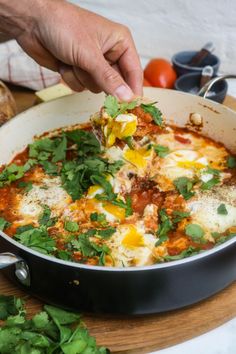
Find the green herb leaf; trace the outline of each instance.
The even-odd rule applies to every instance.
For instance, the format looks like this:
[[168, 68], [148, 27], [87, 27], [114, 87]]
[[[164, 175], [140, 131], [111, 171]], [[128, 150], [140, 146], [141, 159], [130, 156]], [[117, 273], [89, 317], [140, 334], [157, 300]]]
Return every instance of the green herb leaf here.
[[192, 189], [194, 185], [194, 181], [193, 181], [187, 177], [179, 177], [173, 181], [173, 183], [178, 191], [184, 198], [186, 200], [190, 199], [191, 197], [195, 195], [195, 193]]
[[137, 101], [119, 103], [116, 97], [109, 95], [105, 97], [104, 105], [105, 111], [113, 118], [114, 118], [120, 114], [122, 114], [126, 112], [127, 110], [131, 110], [137, 106]]
[[93, 154], [97, 154], [101, 152], [101, 149], [100, 144], [96, 137], [93, 133], [83, 130], [79, 129], [67, 132], [66, 133], [67, 138], [77, 144], [78, 154], [80, 156], [85, 156]]
[[76, 222], [70, 221], [65, 221], [64, 226], [65, 230], [71, 232], [77, 232], [79, 230], [79, 226]]
[[58, 175], [58, 166], [55, 164], [49, 161], [40, 161], [40, 163], [42, 166], [46, 174], [51, 175]]
[[227, 166], [230, 168], [235, 168], [236, 166], [236, 157], [232, 156], [229, 156], [227, 160]]
[[64, 133], [62, 137], [62, 138], [59, 142], [55, 149], [54, 148], [52, 162], [55, 163], [59, 161], [61, 161], [65, 160], [66, 156], [67, 144], [67, 139]]
[[206, 182], [203, 182], [200, 187], [203, 190], [208, 190], [215, 186], [216, 185], [220, 183], [220, 179], [215, 177], [213, 177], [213, 178]]
[[221, 215], [227, 215], [228, 213], [227, 209], [226, 208], [225, 204], [222, 203], [222, 205], [221, 203], [217, 209], [217, 213]]
[[134, 149], [133, 143], [133, 139], [132, 136], [129, 136], [125, 138], [124, 139], [129, 148], [132, 150]]
[[18, 299], [13, 296], [10, 296], [0, 295], [0, 320], [5, 320], [8, 318], [6, 317], [18, 315], [19, 313], [23, 311], [23, 307], [24, 303], [22, 300]]
[[6, 228], [8, 228], [11, 224], [11, 223], [7, 221], [7, 220], [2, 217], [0, 217], [0, 230], [2, 231]]
[[194, 239], [194, 240], [198, 240], [203, 237], [205, 233], [203, 229], [202, 229], [200, 225], [196, 224], [188, 224], [185, 229], [185, 231], [186, 235], [187, 235]]
[[23, 188], [26, 193], [28, 193], [33, 187], [33, 183], [29, 181], [28, 182], [22, 181], [20, 181], [17, 186], [20, 188]]
[[172, 216], [173, 214], [173, 218], [172, 220], [174, 224], [175, 222], [175, 224], [180, 222], [181, 221], [185, 218], [189, 217], [190, 216], [190, 212], [185, 212], [174, 210]]
[[[173, 228], [173, 224], [166, 212], [166, 209], [161, 209], [159, 212], [160, 222], [159, 227], [157, 233], [157, 235], [161, 241], [160, 242], [164, 242], [167, 238], [168, 236], [168, 232], [172, 230]], [[156, 245], [158, 245], [159, 244], [159, 240], [158, 240]]]
[[106, 111], [111, 117], [115, 117], [117, 114], [119, 110], [119, 104], [117, 98], [113, 96], [109, 95], [107, 95], [104, 102], [104, 107]]
[[167, 146], [163, 146], [158, 144], [157, 145], [153, 145], [153, 148], [156, 153], [159, 157], [163, 158], [170, 153], [170, 151], [168, 147]]
[[52, 254], [52, 252], [56, 250], [56, 244], [55, 240], [51, 238], [48, 234], [45, 226], [43, 226], [43, 227], [31, 229], [24, 232], [20, 234], [16, 233], [14, 237], [18, 240], [17, 241], [28, 247], [45, 254]]
[[212, 174], [214, 176], [219, 176], [220, 174], [220, 170], [215, 169], [208, 166], [203, 172], [205, 174]]
[[108, 239], [109, 238], [116, 232], [116, 228], [114, 227], [108, 227], [110, 228], [98, 230], [97, 233], [100, 236], [104, 239]]
[[46, 227], [50, 227], [56, 224], [57, 218], [51, 218], [51, 212], [50, 208], [46, 205], [44, 205], [44, 208], [42, 213], [39, 217], [39, 219], [38, 221], [40, 225], [45, 225]]
[[141, 104], [141, 108], [145, 111], [143, 112], [149, 113], [152, 117], [156, 125], [162, 126], [163, 122], [162, 116], [162, 112], [156, 107], [153, 105], [157, 102], [152, 102], [154, 103], [146, 104]]
[[181, 252], [180, 254], [172, 256], [170, 255], [165, 256], [164, 259], [166, 261], [173, 261], [178, 260], [191, 256], [198, 254], [200, 251], [200, 249], [198, 249], [192, 246], [189, 247], [189, 248]]

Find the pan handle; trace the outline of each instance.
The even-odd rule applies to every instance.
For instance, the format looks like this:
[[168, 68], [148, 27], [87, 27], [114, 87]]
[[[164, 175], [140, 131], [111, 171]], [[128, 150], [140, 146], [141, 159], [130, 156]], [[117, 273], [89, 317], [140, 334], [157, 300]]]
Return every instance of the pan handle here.
[[22, 284], [26, 286], [30, 286], [30, 273], [29, 268], [25, 261], [20, 257], [14, 254], [10, 253], [0, 253], [0, 270], [10, 266], [15, 265], [15, 275], [18, 281]]
[[224, 79], [236, 79], [236, 75], [232, 74], [227, 74], [229, 75], [224, 75], [217, 77], [214, 78], [209, 81], [201, 88], [197, 94], [197, 95], [201, 97], [206, 98], [207, 95], [210, 90], [215, 83]]
[[15, 264], [22, 260], [21, 258], [11, 253], [0, 253], [0, 269], [2, 269], [14, 264]]

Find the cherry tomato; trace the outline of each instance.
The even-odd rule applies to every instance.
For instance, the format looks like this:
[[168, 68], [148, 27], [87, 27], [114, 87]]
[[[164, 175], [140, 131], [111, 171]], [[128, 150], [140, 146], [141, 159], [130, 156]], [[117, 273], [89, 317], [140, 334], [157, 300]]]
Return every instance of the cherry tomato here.
[[143, 82], [143, 86], [146, 87], [151, 87], [152, 86], [150, 82], [146, 79], [144, 78]]
[[175, 80], [176, 80], [177, 76], [170, 62], [164, 59], [160, 58], [155, 58], [150, 61], [147, 65], [144, 71], [144, 75], [145, 79], [149, 81], [152, 86], [164, 88], [173, 88]]

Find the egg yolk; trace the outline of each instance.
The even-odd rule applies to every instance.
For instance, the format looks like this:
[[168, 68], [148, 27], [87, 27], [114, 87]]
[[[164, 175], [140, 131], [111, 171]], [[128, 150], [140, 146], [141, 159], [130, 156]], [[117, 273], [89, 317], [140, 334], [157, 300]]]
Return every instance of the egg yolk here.
[[199, 162], [195, 161], [179, 161], [178, 164], [178, 166], [186, 169], [192, 169], [190, 168], [198, 169], [202, 169], [206, 167], [207, 166]]
[[105, 138], [106, 138], [106, 144], [108, 147], [113, 146], [117, 138], [121, 140], [127, 137], [132, 136], [136, 132], [137, 126], [137, 118], [135, 115], [131, 114], [120, 114], [122, 115], [118, 115], [115, 119], [110, 119], [107, 124], [108, 125], [105, 125], [103, 130]]
[[103, 205], [103, 209], [114, 216], [121, 221], [123, 221], [125, 218], [125, 209], [118, 206], [116, 206], [110, 203], [104, 203]]
[[126, 247], [131, 249], [135, 247], [140, 247], [144, 246], [144, 240], [142, 234], [140, 234], [137, 230], [134, 225], [129, 225], [128, 227], [128, 231], [122, 241], [122, 245]]
[[147, 162], [146, 158], [150, 156], [151, 152], [151, 151], [142, 148], [137, 150], [127, 149], [124, 153], [124, 155], [123, 155], [125, 159], [139, 168], [146, 168], [147, 164]]

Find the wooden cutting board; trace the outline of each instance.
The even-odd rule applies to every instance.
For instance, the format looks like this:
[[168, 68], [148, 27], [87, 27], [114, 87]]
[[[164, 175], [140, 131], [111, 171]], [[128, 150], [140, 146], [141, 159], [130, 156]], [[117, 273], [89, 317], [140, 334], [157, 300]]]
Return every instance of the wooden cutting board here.
[[[133, 354], [146, 353], [174, 345], [195, 337], [208, 331], [222, 324], [236, 316], [236, 282], [216, 295], [206, 300], [192, 306], [179, 310], [161, 314], [145, 316], [131, 317], [122, 317], [90, 315], [84, 314], [83, 318], [91, 334], [95, 336], [98, 344], [106, 346], [114, 353], [128, 353]], [[11, 283], [0, 273], [0, 294], [9, 294], [26, 297], [27, 301], [27, 308], [30, 316], [42, 309], [42, 303], [36, 299], [23, 292]], [[13, 93], [17, 102], [19, 112], [29, 107], [34, 104], [35, 98], [34, 94], [30, 91], [14, 88]], [[224, 103], [231, 108], [236, 110], [236, 100], [231, 97], [227, 97]]]

